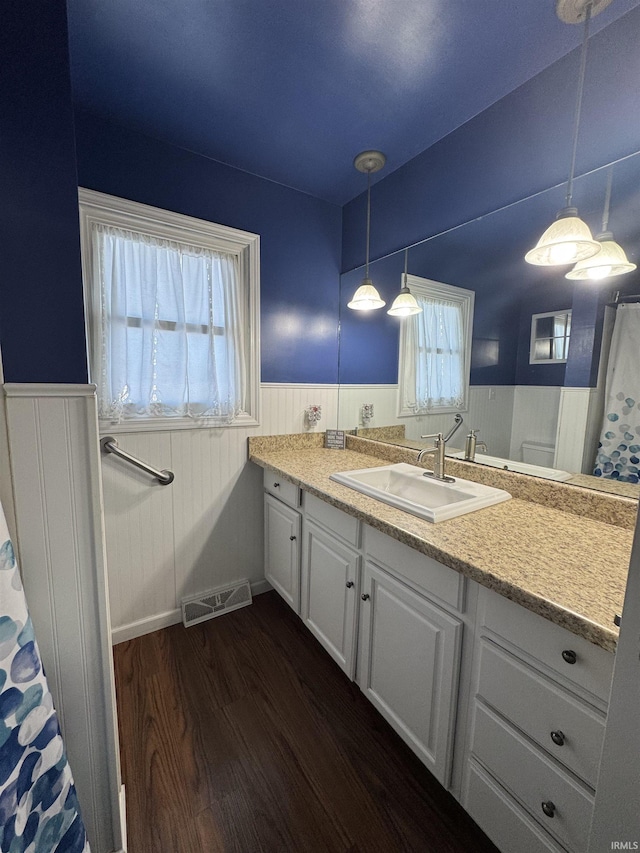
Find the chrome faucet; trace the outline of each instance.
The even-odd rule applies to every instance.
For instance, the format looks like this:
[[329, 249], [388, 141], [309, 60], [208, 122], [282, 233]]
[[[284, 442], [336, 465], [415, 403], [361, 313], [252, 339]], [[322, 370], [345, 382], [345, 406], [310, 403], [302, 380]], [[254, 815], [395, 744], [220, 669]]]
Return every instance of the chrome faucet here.
[[479, 448], [483, 449], [485, 453], [488, 451], [487, 444], [483, 441], [478, 441], [476, 435], [479, 430], [477, 429], [471, 429], [466, 438], [465, 444], [464, 459], [466, 461], [475, 461], [475, 456], [476, 452]]
[[462, 416], [459, 413], [454, 416], [454, 425], [445, 437], [441, 432], [433, 434], [422, 435], [421, 439], [435, 439], [434, 446], [422, 449], [418, 454], [417, 463], [421, 461], [424, 454], [435, 451], [433, 469], [433, 471], [425, 471], [424, 476], [447, 482], [455, 482], [454, 478], [445, 475], [445, 454], [446, 444], [463, 422]]

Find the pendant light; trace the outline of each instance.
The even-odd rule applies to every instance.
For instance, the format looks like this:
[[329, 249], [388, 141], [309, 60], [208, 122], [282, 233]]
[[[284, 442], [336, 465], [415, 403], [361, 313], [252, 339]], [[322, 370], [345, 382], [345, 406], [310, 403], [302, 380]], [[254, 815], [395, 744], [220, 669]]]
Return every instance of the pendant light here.
[[[577, 95], [575, 109], [573, 142], [565, 206], [557, 215], [555, 222], [544, 232], [536, 246], [525, 255], [525, 260], [533, 265], [550, 266], [574, 263], [596, 255], [601, 249], [601, 244], [593, 239], [588, 226], [579, 218], [577, 209], [572, 206], [573, 186], [585, 74], [590, 21], [594, 10], [594, 0], [558, 0], [556, 12], [562, 21], [577, 23], [584, 17], [584, 32]], [[596, 0], [596, 14], [601, 11], [608, 3]]]
[[399, 293], [387, 313], [392, 316], [406, 317], [422, 312], [423, 309], [419, 306], [413, 294], [411, 294], [407, 281], [408, 249], [405, 249], [405, 261], [403, 277], [403, 285]]
[[370, 221], [370, 200], [371, 174], [381, 170], [387, 161], [385, 155], [378, 151], [372, 150], [360, 153], [354, 160], [354, 166], [358, 171], [367, 173], [368, 180], [367, 185], [367, 222], [366, 255], [365, 275], [361, 285], [356, 291], [352, 299], [348, 304], [350, 309], [367, 311], [383, 307], [386, 303], [380, 296], [369, 276]]
[[636, 269], [636, 265], [628, 260], [622, 247], [614, 240], [612, 232], [608, 230], [609, 213], [611, 196], [613, 169], [612, 165], [608, 171], [608, 176], [602, 222], [602, 231], [596, 236], [596, 240], [601, 243], [601, 251], [594, 256], [579, 262], [574, 267], [565, 277], [572, 280], [601, 280], [626, 273]]

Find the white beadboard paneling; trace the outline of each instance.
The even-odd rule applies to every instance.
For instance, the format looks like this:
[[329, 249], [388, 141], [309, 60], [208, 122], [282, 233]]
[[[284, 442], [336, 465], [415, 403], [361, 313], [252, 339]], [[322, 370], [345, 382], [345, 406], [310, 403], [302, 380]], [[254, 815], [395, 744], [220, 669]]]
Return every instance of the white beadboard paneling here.
[[5, 386], [12, 472], [14, 481], [17, 531], [25, 590], [47, 676], [58, 712], [93, 853], [108, 853], [121, 847], [119, 800], [120, 776], [119, 772], [106, 574], [104, 559], [101, 494], [96, 406], [93, 386]]
[[509, 458], [518, 461], [522, 461], [522, 443], [532, 441], [555, 446], [558, 417], [558, 410], [560, 399], [560, 388], [556, 386], [516, 386], [514, 399], [513, 420]]
[[[116, 628], [176, 608], [173, 514], [173, 484], [164, 487], [148, 475], [113, 455], [102, 454], [102, 463], [107, 554], [112, 625]], [[117, 442], [122, 449], [160, 469], [171, 468], [171, 432], [120, 434]]]
[[175, 535], [176, 607], [183, 598], [242, 579], [256, 581], [263, 575], [262, 560], [262, 507], [261, 470], [247, 463], [247, 432], [221, 429], [171, 433], [171, 464], [176, 478], [171, 487], [173, 495], [173, 519]]
[[562, 387], [560, 395], [554, 466], [565, 470], [592, 474], [599, 429], [598, 421], [602, 419], [601, 392], [598, 388], [576, 388]]
[[[319, 385], [263, 383], [261, 387], [262, 391], [262, 421], [260, 429], [252, 434], [270, 435], [309, 432], [322, 432], [327, 429], [335, 429], [337, 424], [338, 394], [339, 385]], [[303, 414], [309, 405], [320, 405], [322, 409], [322, 417], [315, 429], [309, 430]]]
[[[373, 427], [386, 426], [402, 423], [407, 419], [397, 419], [397, 385], [341, 385], [339, 391], [339, 429], [351, 430], [363, 426]], [[362, 420], [361, 412], [364, 403], [374, 403], [374, 418], [365, 424]]]
[[[487, 442], [489, 454], [497, 456], [508, 456], [510, 447], [514, 400], [514, 386], [470, 386], [469, 407], [467, 411], [462, 411], [463, 423], [450, 442], [451, 449], [463, 450], [466, 436], [471, 428], [478, 430], [478, 440]], [[410, 438], [419, 439], [421, 435], [442, 432], [446, 434], [453, 426], [453, 414], [434, 414], [398, 419], [406, 424], [406, 435]]]

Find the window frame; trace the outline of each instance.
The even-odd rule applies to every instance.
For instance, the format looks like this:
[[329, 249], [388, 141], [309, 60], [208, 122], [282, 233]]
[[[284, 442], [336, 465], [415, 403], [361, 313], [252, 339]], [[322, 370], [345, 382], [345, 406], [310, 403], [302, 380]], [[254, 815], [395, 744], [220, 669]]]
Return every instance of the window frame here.
[[246, 287], [246, 314], [249, 325], [247, 336], [247, 398], [249, 411], [230, 422], [222, 422], [215, 418], [157, 418], [147, 417], [116, 422], [106, 419], [99, 419], [100, 430], [108, 433], [209, 428], [228, 428], [258, 426], [260, 422], [260, 241], [259, 235], [80, 187], [78, 191], [79, 205], [82, 272], [84, 295], [87, 350], [90, 378], [93, 383], [100, 361], [101, 298], [99, 282], [93, 280], [93, 246], [91, 237], [92, 223], [98, 223], [237, 256], [239, 277]]
[[[536, 365], [566, 364], [568, 357], [568, 351], [571, 339], [571, 327], [567, 336], [567, 319], [572, 323], [572, 308], [533, 314], [531, 318], [530, 346], [529, 353], [529, 365]], [[567, 350], [567, 358], [559, 358], [539, 359], [535, 358], [535, 345], [537, 341], [546, 340], [555, 341], [556, 339], [564, 341], [563, 350]], [[536, 336], [537, 320], [549, 317], [554, 318], [558, 316], [564, 316], [565, 320], [565, 332], [563, 336], [555, 336], [550, 337]]]
[[469, 403], [470, 376], [475, 295], [474, 291], [437, 281], [408, 274], [406, 278], [407, 285], [414, 295], [423, 298], [439, 299], [459, 303], [462, 308], [462, 322], [465, 345], [463, 378], [464, 384], [464, 400], [462, 405], [457, 407], [447, 406], [435, 407], [425, 411], [418, 412], [403, 406], [403, 394], [406, 367], [404, 358], [407, 323], [402, 320], [399, 336], [397, 418], [416, 417], [434, 414], [444, 414], [468, 411]]

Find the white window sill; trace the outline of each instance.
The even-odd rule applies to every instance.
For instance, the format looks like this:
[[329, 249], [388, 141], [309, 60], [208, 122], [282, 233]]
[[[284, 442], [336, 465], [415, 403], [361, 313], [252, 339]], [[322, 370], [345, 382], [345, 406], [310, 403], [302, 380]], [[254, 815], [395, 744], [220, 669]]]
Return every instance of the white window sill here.
[[132, 419], [115, 422], [103, 419], [99, 419], [99, 431], [102, 436], [106, 435], [126, 433], [172, 431], [190, 429], [225, 429], [258, 427], [260, 422], [251, 416], [247, 415], [238, 418], [229, 423], [212, 418], [161, 418], [136, 420]]

